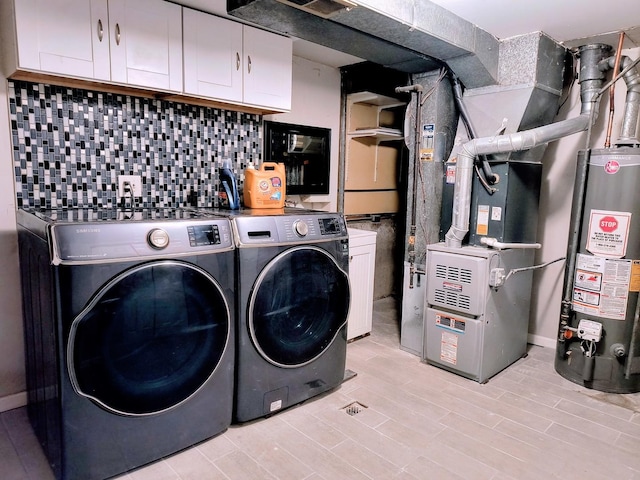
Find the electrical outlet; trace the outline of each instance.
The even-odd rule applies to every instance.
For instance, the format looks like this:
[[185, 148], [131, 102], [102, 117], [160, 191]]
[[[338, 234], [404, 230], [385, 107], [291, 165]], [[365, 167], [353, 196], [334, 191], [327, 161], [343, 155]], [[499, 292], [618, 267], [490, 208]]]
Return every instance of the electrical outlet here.
[[134, 175], [120, 175], [118, 178], [118, 198], [122, 198], [124, 195], [124, 185], [126, 181], [131, 185], [132, 193], [132, 198], [138, 198], [142, 197], [142, 180], [140, 176]]

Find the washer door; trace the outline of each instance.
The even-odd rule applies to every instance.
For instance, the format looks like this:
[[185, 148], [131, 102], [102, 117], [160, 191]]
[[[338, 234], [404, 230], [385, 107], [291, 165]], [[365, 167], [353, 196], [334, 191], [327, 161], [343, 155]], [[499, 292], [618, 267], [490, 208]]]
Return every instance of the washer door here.
[[248, 323], [252, 340], [259, 353], [270, 363], [283, 367], [296, 367], [304, 365], [319, 357], [333, 341], [347, 320], [350, 298], [350, 292], [348, 276], [327, 252], [317, 247], [308, 246], [292, 248], [280, 254], [268, 263], [256, 280], [249, 300]]
[[101, 289], [72, 323], [67, 353], [70, 377], [76, 392], [91, 399], [108, 410], [125, 415], [148, 415], [172, 408], [189, 398], [210, 378], [219, 363], [227, 344], [231, 325], [229, 308], [219, 284], [205, 271], [193, 265], [182, 262], [164, 261], [140, 265], [122, 273]]

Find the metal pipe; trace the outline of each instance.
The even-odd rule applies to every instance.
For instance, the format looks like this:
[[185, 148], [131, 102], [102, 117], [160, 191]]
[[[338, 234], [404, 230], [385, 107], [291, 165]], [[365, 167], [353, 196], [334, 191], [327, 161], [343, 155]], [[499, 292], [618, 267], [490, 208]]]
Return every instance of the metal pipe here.
[[[627, 64], [624, 60], [623, 70], [619, 73], [611, 80], [606, 84], [594, 95], [593, 100], [594, 102], [596, 100], [604, 93], [615, 83], [624, 76], [633, 68], [640, 62], [640, 57], [639, 57]], [[595, 116], [594, 120], [590, 122], [590, 125], [587, 131], [587, 135], [585, 143], [585, 148], [588, 149], [591, 147], [591, 133], [592, 127], [595, 121]], [[593, 109], [591, 115], [593, 115], [596, 113]]]
[[573, 281], [577, 254], [580, 242], [580, 229], [583, 212], [588, 174], [588, 166], [591, 154], [591, 150], [581, 150], [578, 154], [576, 176], [574, 185], [571, 214], [570, 213], [569, 234], [564, 277], [560, 321], [560, 339], [564, 338], [563, 333], [566, 326], [568, 326], [572, 309]]
[[[620, 135], [616, 143], [617, 146], [626, 145], [639, 145], [637, 135], [638, 121], [640, 110], [640, 74], [636, 67], [632, 67], [622, 76], [627, 86], [627, 91]], [[629, 57], [622, 57], [621, 67], [626, 68], [633, 63]]]
[[[615, 84], [610, 88], [609, 115], [608, 123], [604, 147], [606, 148], [610, 148], [610, 142], [613, 123], [615, 107]], [[614, 65], [613, 70], [614, 72], [618, 72], [620, 65], [621, 52], [625, 35], [623, 31], [619, 35], [618, 47], [616, 52]]]
[[577, 117], [526, 131], [506, 135], [474, 139], [464, 144], [458, 154], [454, 192], [452, 224], [445, 236], [445, 244], [450, 247], [458, 248], [462, 247], [462, 242], [469, 229], [473, 165], [475, 157], [482, 154], [505, 153], [525, 150], [586, 130], [597, 117], [600, 91], [605, 76], [597, 64], [605, 59], [611, 47], [607, 45], [596, 44], [580, 48], [581, 64], [580, 71], [582, 76], [579, 81], [581, 88], [581, 114]]
[[[470, 140], [477, 138], [477, 133], [471, 121], [469, 113], [463, 100], [462, 87], [457, 77], [452, 72], [452, 90], [454, 95], [454, 99], [459, 111], [461, 119], [465, 128], [467, 135]], [[495, 193], [496, 189], [490, 186], [498, 182], [498, 176], [493, 173], [486, 156], [480, 156], [480, 162], [482, 167], [482, 171], [477, 171], [478, 175], [481, 179], [483, 185], [489, 194], [492, 195]]]
[[417, 206], [417, 188], [418, 184], [417, 180], [418, 166], [420, 158], [419, 148], [420, 142], [420, 122], [423, 86], [419, 84], [402, 87], [396, 87], [395, 91], [398, 93], [409, 92], [416, 93], [416, 101], [414, 131], [414, 155], [412, 169], [413, 174], [412, 189], [412, 195], [411, 220], [407, 251], [409, 264], [409, 288], [413, 288], [414, 284], [413, 279], [415, 272], [415, 242], [416, 228]]
[[625, 368], [625, 378], [629, 380], [632, 374], [632, 369], [633, 359], [635, 358], [636, 350], [636, 339], [638, 334], [640, 321], [640, 296], [636, 302], [636, 308], [635, 310], [629, 351], [626, 361]]

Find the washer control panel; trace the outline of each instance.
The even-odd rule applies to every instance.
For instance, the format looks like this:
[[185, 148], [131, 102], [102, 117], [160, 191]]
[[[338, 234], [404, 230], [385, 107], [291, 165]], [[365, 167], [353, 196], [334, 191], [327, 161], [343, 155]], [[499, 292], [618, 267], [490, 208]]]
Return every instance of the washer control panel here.
[[224, 218], [157, 221], [152, 222], [120, 221], [77, 224], [56, 224], [51, 229], [54, 251], [54, 263], [103, 262], [122, 259], [178, 255], [215, 253], [234, 249], [230, 220]]

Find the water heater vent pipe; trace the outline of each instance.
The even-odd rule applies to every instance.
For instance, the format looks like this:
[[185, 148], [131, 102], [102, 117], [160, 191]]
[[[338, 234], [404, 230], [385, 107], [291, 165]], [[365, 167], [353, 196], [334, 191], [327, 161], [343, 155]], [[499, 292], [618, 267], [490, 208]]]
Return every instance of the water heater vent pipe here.
[[476, 156], [527, 150], [546, 143], [586, 130], [597, 117], [600, 96], [598, 95], [606, 75], [597, 64], [608, 57], [611, 47], [607, 45], [596, 44], [580, 47], [580, 79], [582, 108], [580, 116], [573, 118], [525, 131], [504, 135], [474, 139], [464, 144], [458, 154], [452, 216], [452, 224], [445, 236], [445, 243], [448, 247], [461, 248], [463, 240], [469, 229], [469, 224], [474, 160]]
[[[623, 76], [627, 89], [624, 111], [620, 133], [620, 136], [616, 142], [617, 146], [629, 145], [632, 146], [639, 146], [637, 135], [639, 114], [640, 110], [640, 74], [636, 67], [627, 68], [634, 62], [627, 56], [622, 56], [620, 66], [623, 70], [627, 69]], [[614, 68], [613, 61], [613, 56], [608, 60], [610, 68]], [[613, 72], [617, 74], [618, 70]]]

